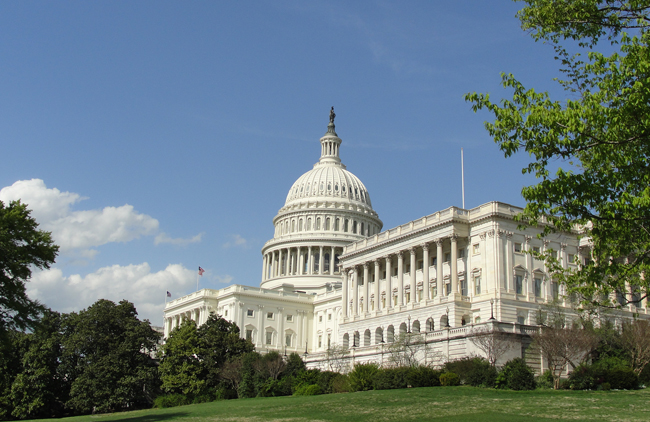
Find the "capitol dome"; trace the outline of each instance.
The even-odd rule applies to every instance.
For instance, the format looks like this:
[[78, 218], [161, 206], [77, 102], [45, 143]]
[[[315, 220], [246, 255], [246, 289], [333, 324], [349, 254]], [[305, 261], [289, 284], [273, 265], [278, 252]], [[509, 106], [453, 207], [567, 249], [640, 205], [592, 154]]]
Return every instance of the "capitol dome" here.
[[338, 257], [349, 243], [380, 233], [383, 224], [372, 207], [369, 193], [360, 179], [346, 169], [339, 156], [341, 141], [335, 130], [333, 109], [327, 131], [320, 140], [321, 154], [319, 161], [312, 168], [297, 179], [290, 188], [284, 205], [273, 220], [275, 230], [274, 237], [265, 244], [262, 250], [264, 257], [264, 267], [261, 287], [273, 289], [290, 287], [301, 290], [319, 290], [326, 286], [340, 282]]

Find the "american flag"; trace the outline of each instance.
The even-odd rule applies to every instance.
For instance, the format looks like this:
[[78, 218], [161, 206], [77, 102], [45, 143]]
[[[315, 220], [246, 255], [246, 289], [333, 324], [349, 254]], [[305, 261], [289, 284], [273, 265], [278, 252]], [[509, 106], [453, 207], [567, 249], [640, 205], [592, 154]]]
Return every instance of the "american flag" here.
[[167, 297], [171, 297], [171, 294], [168, 290], [166, 293]]
[[205, 271], [204, 269], [199, 266], [198, 273], [201, 277]]

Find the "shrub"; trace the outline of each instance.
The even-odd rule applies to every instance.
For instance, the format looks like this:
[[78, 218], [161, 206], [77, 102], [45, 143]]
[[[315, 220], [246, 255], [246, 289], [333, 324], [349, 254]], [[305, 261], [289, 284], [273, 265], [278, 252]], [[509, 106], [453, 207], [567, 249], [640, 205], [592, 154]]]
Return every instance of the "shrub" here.
[[542, 375], [536, 378], [536, 382], [537, 388], [546, 389], [553, 389], [554, 387], [554, 381], [552, 372], [550, 370], [546, 370]]
[[359, 364], [355, 365], [354, 369], [349, 375], [349, 382], [352, 391], [365, 391], [373, 389], [373, 381], [379, 370], [378, 366], [373, 363], [367, 363], [365, 364]]
[[154, 401], [154, 408], [168, 408], [191, 404], [187, 396], [183, 394], [169, 394], [167, 395], [158, 396]]
[[311, 384], [313, 385], [302, 385], [296, 389], [293, 395], [296, 396], [309, 396], [322, 394], [322, 392], [320, 386], [316, 384]]
[[610, 383], [606, 382], [604, 382], [600, 387], [603, 391], [607, 391], [611, 390], [611, 386]]
[[332, 393], [332, 386], [331, 384], [333, 379], [340, 375], [339, 373], [330, 371], [323, 371], [319, 374], [317, 383], [320, 387], [323, 394], [328, 394]]
[[383, 368], [379, 370], [375, 376], [373, 385], [375, 390], [392, 390], [398, 388], [405, 388], [409, 386], [408, 376], [411, 368], [402, 366], [395, 368]]
[[639, 384], [638, 376], [634, 373], [632, 369], [628, 367], [629, 368], [616, 368], [608, 372], [607, 381], [611, 384], [611, 388], [616, 389], [627, 389], [629, 390], [638, 388]]
[[440, 386], [440, 382], [439, 378], [442, 372], [426, 366], [420, 366], [411, 368], [406, 372], [406, 378], [407, 384], [413, 387], [427, 387]]
[[515, 390], [530, 390], [535, 389], [535, 380], [533, 371], [528, 367], [523, 359], [519, 358], [515, 358], [507, 362], [497, 376], [495, 384], [498, 388], [505, 388]]
[[573, 390], [588, 390], [595, 389], [597, 385], [597, 380], [595, 376], [594, 371], [590, 365], [580, 365], [575, 368], [569, 377], [569, 388]]
[[455, 386], [460, 385], [460, 377], [456, 374], [452, 372], [445, 372], [440, 375], [439, 380], [441, 385], [444, 386]]
[[498, 372], [495, 367], [490, 364], [487, 360], [480, 358], [475, 358], [472, 366], [466, 375], [465, 383], [477, 387], [482, 387], [493, 388], [495, 385]]
[[339, 393], [350, 392], [351, 390], [349, 382], [348, 376], [343, 374], [337, 374], [337, 376], [331, 379], [331, 393]]

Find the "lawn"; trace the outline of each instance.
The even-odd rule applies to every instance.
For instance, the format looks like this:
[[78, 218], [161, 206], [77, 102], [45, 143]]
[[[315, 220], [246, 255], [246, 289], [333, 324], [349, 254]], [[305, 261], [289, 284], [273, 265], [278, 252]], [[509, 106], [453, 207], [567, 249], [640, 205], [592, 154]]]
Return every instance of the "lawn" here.
[[465, 387], [441, 387], [375, 391], [315, 396], [264, 398], [223, 401], [165, 409], [156, 409], [101, 415], [66, 418], [64, 422], [181, 422], [244, 421], [251, 422], [282, 421], [437, 421], [546, 421], [553, 419], [576, 421], [650, 421], [650, 389], [634, 391], [562, 391], [542, 390], [519, 392]]

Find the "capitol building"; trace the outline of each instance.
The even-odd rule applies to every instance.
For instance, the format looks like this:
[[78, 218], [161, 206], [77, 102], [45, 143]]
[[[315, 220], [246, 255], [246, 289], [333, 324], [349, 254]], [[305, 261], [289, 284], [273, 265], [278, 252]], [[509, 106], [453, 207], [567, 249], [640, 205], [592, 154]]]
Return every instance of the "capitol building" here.
[[[514, 357], [524, 357], [538, 372], [545, 363], [534, 353], [524, 353], [537, 326], [536, 318], [543, 305], [556, 299], [563, 301], [563, 289], [549, 277], [544, 261], [536, 259], [532, 252], [556, 251], [565, 268], [578, 267], [589, 255], [589, 245], [575, 233], [563, 233], [539, 238], [540, 228], [519, 229], [513, 218], [522, 209], [500, 202], [490, 202], [471, 209], [450, 207], [385, 231], [366, 187], [340, 160], [341, 141], [336, 132], [332, 111], [326, 133], [320, 140], [320, 159], [290, 187], [284, 205], [273, 219], [275, 234], [262, 248], [261, 282], [259, 288], [234, 284], [218, 290], [204, 289], [168, 302], [164, 312], [164, 337], [188, 318], [201, 325], [213, 312], [238, 325], [242, 336], [252, 341], [257, 351], [298, 352], [310, 366], [326, 369], [331, 349], [346, 350], [349, 363], [373, 361], [383, 365], [387, 348], [407, 333], [422, 346], [416, 357], [424, 364], [433, 364], [481, 353], [470, 339], [473, 334], [487, 327], [509, 333], [516, 346], [499, 358], [499, 365]], [[642, 306], [627, 311], [646, 314], [647, 303], [644, 299]]]

